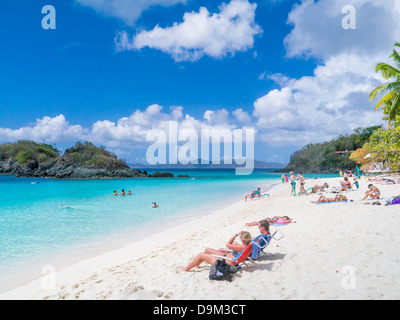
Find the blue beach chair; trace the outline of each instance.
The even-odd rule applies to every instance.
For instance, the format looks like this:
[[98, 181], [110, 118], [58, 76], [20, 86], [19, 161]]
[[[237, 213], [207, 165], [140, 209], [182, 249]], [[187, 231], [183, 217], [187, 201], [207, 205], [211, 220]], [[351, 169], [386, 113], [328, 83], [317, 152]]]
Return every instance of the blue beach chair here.
[[283, 233], [279, 230], [278, 230], [273, 233], [274, 234], [263, 235], [256, 237], [252, 242], [253, 247], [252, 250], [252, 260], [256, 260], [258, 259], [260, 255], [265, 254], [264, 250], [269, 244], [272, 239], [274, 239], [278, 241], [282, 239], [284, 237]]

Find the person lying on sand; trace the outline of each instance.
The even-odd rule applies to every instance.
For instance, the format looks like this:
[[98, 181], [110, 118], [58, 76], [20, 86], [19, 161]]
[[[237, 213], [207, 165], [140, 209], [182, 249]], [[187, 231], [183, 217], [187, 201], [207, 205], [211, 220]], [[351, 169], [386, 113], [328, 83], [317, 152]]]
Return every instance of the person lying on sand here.
[[[282, 216], [284, 217], [278, 216], [276, 216], [272, 218], [264, 218], [271, 224], [269, 225], [277, 224], [281, 224], [296, 223], [295, 221], [291, 221], [293, 220], [287, 216]], [[255, 222], [245, 223], [246, 227], [259, 226], [261, 222], [257, 221], [253, 221]]]
[[247, 199], [249, 198], [252, 199], [256, 197], [256, 196], [261, 197], [261, 190], [262, 189], [258, 188], [257, 189], [252, 191], [251, 194], [246, 194], [244, 198], [243, 198], [247, 203]]
[[379, 199], [380, 197], [380, 190], [376, 187], [369, 183], [367, 193], [366, 191], [364, 198], [360, 201], [363, 201], [367, 199], [369, 196], [372, 199]]
[[326, 203], [335, 202], [346, 201], [347, 199], [347, 197], [342, 195], [338, 195], [333, 198], [327, 198], [326, 196], [322, 195], [321, 195], [319, 199], [316, 201], [311, 201], [309, 202], [316, 203]]
[[[219, 259], [213, 256], [214, 255], [226, 256], [226, 257], [231, 259], [238, 255], [251, 243], [252, 239], [250, 233], [245, 231], [241, 231], [233, 236], [229, 239], [226, 245], [227, 249], [224, 248], [216, 250], [217, 249], [206, 248], [203, 252], [198, 254], [186, 267], [177, 269], [184, 271], [188, 271], [195, 267], [199, 267], [201, 263], [206, 262], [212, 265]], [[240, 235], [241, 244], [233, 241]], [[232, 265], [234, 261], [226, 260], [226, 264]], [[233, 252], [228, 251], [232, 250]]]

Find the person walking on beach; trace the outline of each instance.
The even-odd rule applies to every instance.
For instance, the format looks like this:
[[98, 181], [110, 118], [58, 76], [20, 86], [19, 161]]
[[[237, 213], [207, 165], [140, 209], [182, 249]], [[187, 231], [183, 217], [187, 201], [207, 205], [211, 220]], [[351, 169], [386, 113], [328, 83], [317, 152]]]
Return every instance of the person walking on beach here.
[[302, 172], [299, 172], [298, 176], [297, 180], [298, 179], [300, 183], [300, 188], [299, 195], [300, 197], [303, 191], [308, 197], [308, 194], [304, 187], [305, 183], [305, 178], [302, 174]]

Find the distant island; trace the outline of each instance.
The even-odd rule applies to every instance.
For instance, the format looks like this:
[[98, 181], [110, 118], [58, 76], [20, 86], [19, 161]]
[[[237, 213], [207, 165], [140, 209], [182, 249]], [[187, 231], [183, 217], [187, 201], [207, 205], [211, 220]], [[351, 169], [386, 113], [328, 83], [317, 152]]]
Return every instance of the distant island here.
[[[185, 170], [202, 169], [234, 169], [242, 166], [234, 163], [230, 164], [224, 164], [223, 160], [220, 161], [220, 164], [214, 164], [210, 161], [205, 161], [198, 158], [197, 164], [190, 163], [185, 165], [180, 163], [176, 164], [158, 164], [154, 165], [142, 164], [129, 164], [130, 167], [134, 169], [141, 169], [152, 170], [156, 169], [173, 170], [180, 170], [187, 169]], [[265, 162], [257, 160], [254, 160], [254, 169], [269, 169], [273, 170], [282, 168], [286, 165], [281, 163]]]
[[19, 141], [16, 143], [12, 143], [0, 145], [0, 174], [11, 175], [18, 177], [54, 178], [59, 179], [88, 179], [111, 178], [133, 178], [156, 177], [174, 177], [172, 173], [166, 172], [157, 172], [152, 175], [131, 168], [123, 161], [118, 159], [116, 155], [108, 151], [103, 147], [98, 147], [89, 142], [78, 142], [72, 147], [66, 150], [63, 155], [54, 147], [48, 144], [41, 144], [31, 141]]

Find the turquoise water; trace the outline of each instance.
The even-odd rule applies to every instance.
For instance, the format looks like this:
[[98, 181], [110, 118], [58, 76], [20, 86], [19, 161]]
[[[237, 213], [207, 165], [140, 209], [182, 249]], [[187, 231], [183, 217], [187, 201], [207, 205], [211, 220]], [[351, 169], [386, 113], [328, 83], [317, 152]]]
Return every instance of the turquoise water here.
[[[90, 248], [89, 243], [106, 241], [121, 234], [130, 234], [133, 238], [154, 225], [167, 225], [179, 220], [192, 218], [198, 215], [204, 214], [241, 199], [244, 194], [259, 186], [265, 188], [274, 183], [280, 183], [280, 175], [263, 170], [256, 171], [250, 176], [236, 176], [234, 170], [198, 170], [196, 171], [175, 171], [174, 174], [188, 174], [190, 178], [92, 180], [64, 180], [17, 178], [0, 175], [0, 290], [2, 280], [7, 280], [21, 266], [27, 266], [32, 261], [69, 248]], [[133, 195], [121, 196], [113, 196], [113, 190], [132, 190]], [[155, 201], [159, 204], [159, 208], [153, 209], [150, 204]]]

